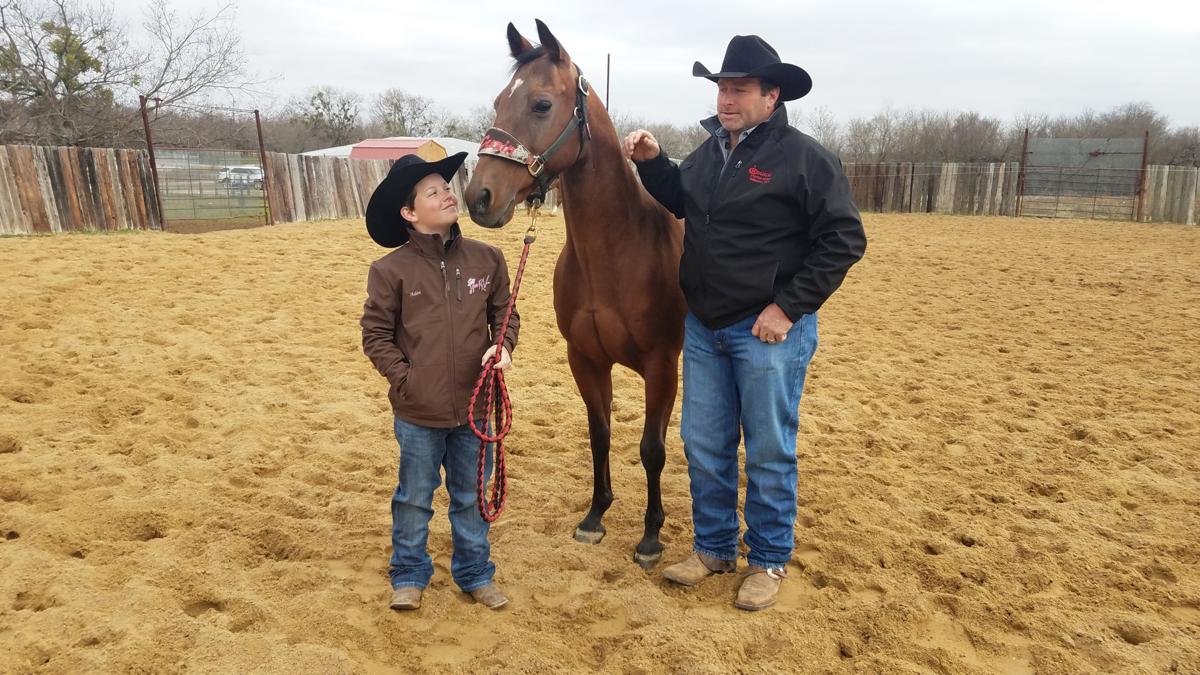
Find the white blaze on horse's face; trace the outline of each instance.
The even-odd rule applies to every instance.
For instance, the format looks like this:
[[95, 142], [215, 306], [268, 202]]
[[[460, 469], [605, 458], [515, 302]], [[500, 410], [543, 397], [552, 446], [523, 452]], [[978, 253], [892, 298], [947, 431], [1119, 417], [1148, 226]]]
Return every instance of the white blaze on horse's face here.
[[514, 76], [514, 79], [511, 87], [509, 91], [509, 98], [511, 98], [516, 92], [524, 83], [523, 79]]

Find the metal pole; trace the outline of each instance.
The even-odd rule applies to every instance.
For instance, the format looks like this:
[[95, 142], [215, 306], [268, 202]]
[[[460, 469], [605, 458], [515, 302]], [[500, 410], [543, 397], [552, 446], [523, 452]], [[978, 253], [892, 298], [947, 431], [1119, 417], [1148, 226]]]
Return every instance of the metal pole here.
[[611, 63], [611, 54], [606, 54], [606, 83], [605, 106], [607, 111], [609, 108], [609, 95], [610, 85]]
[[1063, 188], [1063, 178], [1062, 176], [1064, 167], [1060, 166], [1058, 169], [1058, 177], [1056, 187], [1056, 198], [1053, 217], [1059, 217], [1059, 207], [1061, 200]]
[[265, 148], [262, 131], [260, 111], [255, 108], [254, 113], [256, 124], [260, 158], [260, 163], [263, 170], [263, 187], [267, 209], [266, 216], [266, 224], [270, 226], [273, 222], [273, 212], [271, 206], [271, 188], [268, 169], [265, 154]]
[[1144, 201], [1145, 197], [1148, 160], [1148, 151], [1149, 131], [1147, 130], [1144, 135], [1144, 142], [1137, 189], [1137, 195], [1135, 217], [1135, 222], [1142, 222]]
[[139, 96], [141, 113], [154, 186], [155, 200], [158, 210], [160, 220], [159, 224], [161, 230], [165, 231], [165, 213], [163, 209], [153, 141], [147, 111], [147, 100], [146, 96]]
[[1019, 162], [1019, 169], [1017, 185], [1016, 217], [1022, 216], [1022, 204], [1025, 185], [1026, 170], [1026, 158], [1028, 150], [1029, 130], [1026, 126], [1024, 133], [1022, 150]]
[[912, 213], [913, 211], [913, 195], [915, 180], [917, 163], [913, 161], [910, 165], [909, 187], [908, 196], [908, 207], [907, 212]]

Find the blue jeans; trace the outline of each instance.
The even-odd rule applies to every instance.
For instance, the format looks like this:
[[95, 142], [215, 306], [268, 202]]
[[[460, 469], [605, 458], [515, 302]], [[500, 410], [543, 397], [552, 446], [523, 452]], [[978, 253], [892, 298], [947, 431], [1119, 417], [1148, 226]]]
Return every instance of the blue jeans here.
[[[433, 564], [427, 550], [428, 524], [433, 513], [432, 502], [434, 492], [441, 482], [441, 468], [445, 468], [447, 490], [450, 497], [449, 515], [453, 544], [451, 571], [455, 583], [466, 593], [492, 583], [496, 566], [490, 561], [489, 525], [479, 514], [477, 496], [477, 468], [479, 441], [468, 425], [447, 429], [424, 427], [395, 418], [394, 429], [400, 448], [398, 484], [392, 499], [392, 551], [389, 574], [393, 588], [427, 586], [433, 574]], [[491, 473], [490, 447], [485, 476]]]
[[695, 551], [721, 560], [735, 561], [738, 553], [738, 448], [742, 433], [745, 437], [747, 486], [744, 513], [749, 564], [767, 568], [783, 567], [790, 559], [794, 546], [794, 526], [797, 510], [797, 461], [795, 447], [798, 425], [798, 409], [808, 365], [817, 347], [817, 316], [809, 313], [795, 323], [784, 341], [769, 345], [750, 334], [757, 315], [720, 330], [709, 330], [690, 312], [686, 318], [683, 369], [683, 402], [681, 432], [689, 469]]

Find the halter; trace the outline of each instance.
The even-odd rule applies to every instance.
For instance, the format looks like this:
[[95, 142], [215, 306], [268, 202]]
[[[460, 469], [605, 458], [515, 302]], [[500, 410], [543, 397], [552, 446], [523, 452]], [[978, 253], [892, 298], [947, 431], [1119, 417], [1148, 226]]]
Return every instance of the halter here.
[[497, 127], [491, 127], [486, 131], [480, 144], [479, 155], [490, 155], [516, 162], [525, 166], [535, 181], [535, 188], [526, 199], [527, 203], [541, 202], [558, 177], [558, 174], [548, 174], [545, 169], [551, 158], [566, 142], [575, 130], [579, 129], [579, 148], [576, 161], [581, 157], [585, 142], [591, 137], [587, 114], [587, 98], [590, 93], [590, 85], [583, 76], [580, 68], [576, 65], [578, 76], [576, 94], [576, 106], [572, 116], [566, 127], [552, 144], [542, 154], [535, 154], [511, 134]]

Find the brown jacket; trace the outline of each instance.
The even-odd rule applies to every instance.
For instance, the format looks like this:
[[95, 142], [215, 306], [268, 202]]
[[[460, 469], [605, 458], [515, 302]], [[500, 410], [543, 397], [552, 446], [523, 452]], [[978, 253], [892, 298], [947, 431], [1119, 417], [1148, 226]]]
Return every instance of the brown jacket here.
[[[505, 259], [499, 250], [479, 241], [463, 238], [455, 224], [446, 245], [440, 236], [411, 232], [410, 241], [371, 264], [368, 276], [367, 297], [361, 322], [364, 353], [390, 384], [389, 398], [394, 414], [409, 423], [446, 429], [467, 423], [467, 406], [481, 370], [481, 358], [497, 337], [510, 299], [509, 280]], [[504, 342], [511, 352], [517, 341], [520, 317], [514, 310]]]

